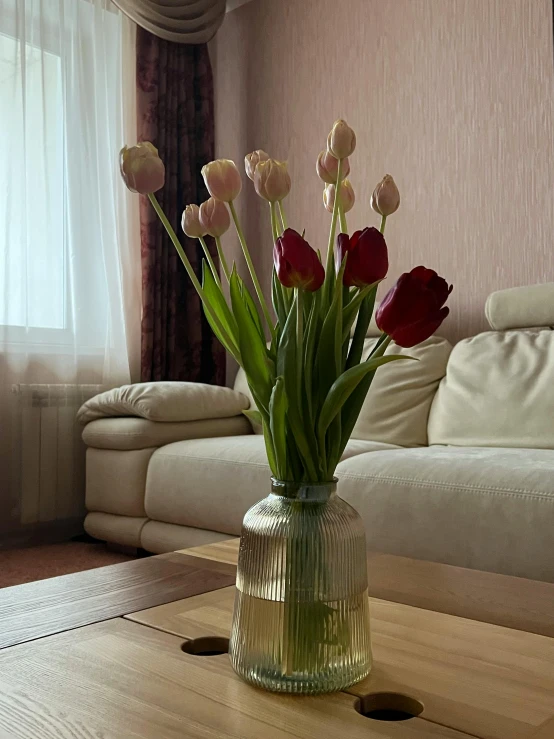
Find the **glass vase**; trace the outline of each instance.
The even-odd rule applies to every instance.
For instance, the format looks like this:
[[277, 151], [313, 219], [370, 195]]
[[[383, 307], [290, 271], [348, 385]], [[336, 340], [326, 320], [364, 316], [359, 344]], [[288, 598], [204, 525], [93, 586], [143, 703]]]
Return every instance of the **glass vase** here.
[[364, 528], [359, 514], [336, 494], [336, 480], [330, 483], [295, 483], [272, 480], [272, 493], [248, 510], [243, 522], [237, 573], [237, 588], [230, 646], [232, 668], [245, 680], [261, 688], [288, 693], [309, 694], [338, 691], [368, 676], [372, 665], [367, 584], [367, 560]]

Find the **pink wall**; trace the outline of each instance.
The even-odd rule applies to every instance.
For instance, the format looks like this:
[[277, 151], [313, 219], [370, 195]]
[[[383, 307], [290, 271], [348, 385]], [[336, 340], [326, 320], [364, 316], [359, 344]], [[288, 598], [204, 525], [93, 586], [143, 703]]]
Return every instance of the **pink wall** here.
[[[245, 153], [258, 147], [289, 162], [294, 187], [285, 205], [292, 225], [305, 232], [314, 247], [326, 249], [329, 218], [321, 203], [322, 186], [314, 171], [315, 159], [335, 118], [344, 116], [357, 132], [359, 144], [350, 164], [358, 202], [348, 218], [352, 228], [378, 223], [368, 204], [373, 185], [387, 172], [394, 175], [402, 194], [401, 208], [387, 225], [392, 278], [419, 262], [433, 267], [455, 284], [450, 316], [441, 333], [453, 339], [485, 329], [483, 307], [486, 296], [495, 289], [554, 280], [554, 77], [551, 0], [280, 0], [255, 0], [229, 13], [212, 46], [216, 83], [217, 154], [241, 161]], [[265, 203], [256, 200], [249, 182], [241, 206], [257, 265], [268, 279], [271, 266], [271, 243]], [[226, 249], [236, 252], [236, 245], [228, 235]]]

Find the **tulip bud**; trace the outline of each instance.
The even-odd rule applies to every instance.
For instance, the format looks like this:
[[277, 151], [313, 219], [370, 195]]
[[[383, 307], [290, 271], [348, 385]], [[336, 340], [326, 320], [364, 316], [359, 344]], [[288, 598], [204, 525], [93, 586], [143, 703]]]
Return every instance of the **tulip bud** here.
[[230, 227], [230, 216], [226, 204], [210, 196], [208, 200], [201, 204], [199, 211], [199, 221], [201, 226], [208, 235], [215, 237], [219, 237], [225, 233]]
[[394, 213], [398, 209], [400, 202], [400, 194], [392, 176], [387, 174], [383, 178], [376, 187], [371, 197], [371, 206], [374, 211], [380, 215], [386, 217]]
[[333, 125], [332, 129], [328, 136], [327, 143], [327, 149], [336, 159], [344, 159], [351, 155], [355, 149], [356, 143], [356, 137], [355, 133], [344, 120], [338, 119]]
[[269, 158], [267, 161], [262, 161], [257, 164], [254, 174], [254, 186], [258, 195], [270, 202], [282, 201], [288, 194], [291, 188], [291, 179], [287, 169], [287, 162], [280, 162]]
[[296, 287], [311, 292], [318, 291], [325, 279], [325, 272], [317, 254], [307, 241], [294, 229], [288, 228], [277, 239], [274, 246], [274, 263], [278, 279], [286, 287]]
[[449, 309], [445, 304], [453, 288], [433, 270], [419, 265], [408, 273], [403, 273], [396, 283], [383, 298], [376, 313], [376, 323], [380, 330], [388, 334], [400, 347], [412, 347], [430, 337], [438, 328], [449, 313]]
[[[340, 188], [340, 202], [344, 213], [345, 213], [351, 210], [355, 202], [355, 195], [350, 180], [346, 179], [342, 181]], [[334, 209], [336, 186], [333, 184], [329, 184], [324, 188], [323, 195], [323, 200], [325, 208], [332, 213]]]
[[388, 271], [388, 252], [384, 236], [375, 228], [371, 227], [356, 231], [351, 237], [344, 233], [339, 234], [337, 238], [337, 247], [335, 251], [336, 268], [338, 273], [346, 254], [348, 254], [344, 272], [343, 281], [345, 286], [362, 288], [384, 279]]
[[204, 181], [209, 192], [212, 197], [223, 202], [230, 202], [236, 198], [240, 192], [242, 187], [242, 183], [240, 174], [234, 162], [226, 159], [219, 159], [206, 164], [201, 171]]
[[[325, 182], [331, 184], [335, 184], [338, 176], [338, 160], [332, 154], [327, 151], [321, 151], [318, 157], [316, 165], [316, 170], [319, 177]], [[343, 160], [342, 167], [342, 178], [347, 177], [350, 171], [350, 166], [347, 158]]]
[[197, 238], [205, 236], [207, 232], [205, 228], [201, 224], [199, 218], [199, 206], [195, 204], [188, 204], [182, 214], [181, 224], [183, 232], [190, 238]]
[[256, 150], [251, 153], [245, 156], [245, 170], [247, 175], [250, 180], [254, 181], [254, 175], [257, 164], [262, 161], [266, 161], [270, 159], [269, 155], [265, 151], [261, 150]]
[[149, 142], [142, 142], [130, 147], [124, 146], [120, 152], [120, 169], [122, 177], [129, 190], [143, 194], [148, 194], [158, 191], [163, 187], [165, 179], [165, 170], [164, 165], [158, 154], [158, 150]]

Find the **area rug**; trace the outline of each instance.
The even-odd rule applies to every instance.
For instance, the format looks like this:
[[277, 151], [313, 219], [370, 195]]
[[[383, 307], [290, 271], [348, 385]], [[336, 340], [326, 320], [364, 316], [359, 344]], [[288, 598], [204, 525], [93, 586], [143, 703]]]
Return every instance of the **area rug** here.
[[133, 560], [131, 556], [109, 551], [104, 543], [72, 542], [6, 550], [0, 551], [0, 587], [5, 587], [72, 573]]

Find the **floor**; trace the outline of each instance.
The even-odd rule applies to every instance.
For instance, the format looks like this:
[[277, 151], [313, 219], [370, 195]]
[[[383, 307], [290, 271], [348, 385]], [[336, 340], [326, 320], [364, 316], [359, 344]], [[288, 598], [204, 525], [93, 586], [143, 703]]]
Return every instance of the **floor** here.
[[106, 547], [105, 543], [91, 542], [71, 542], [14, 549], [0, 551], [0, 588], [86, 570], [127, 561], [131, 561], [134, 557], [110, 551]]

